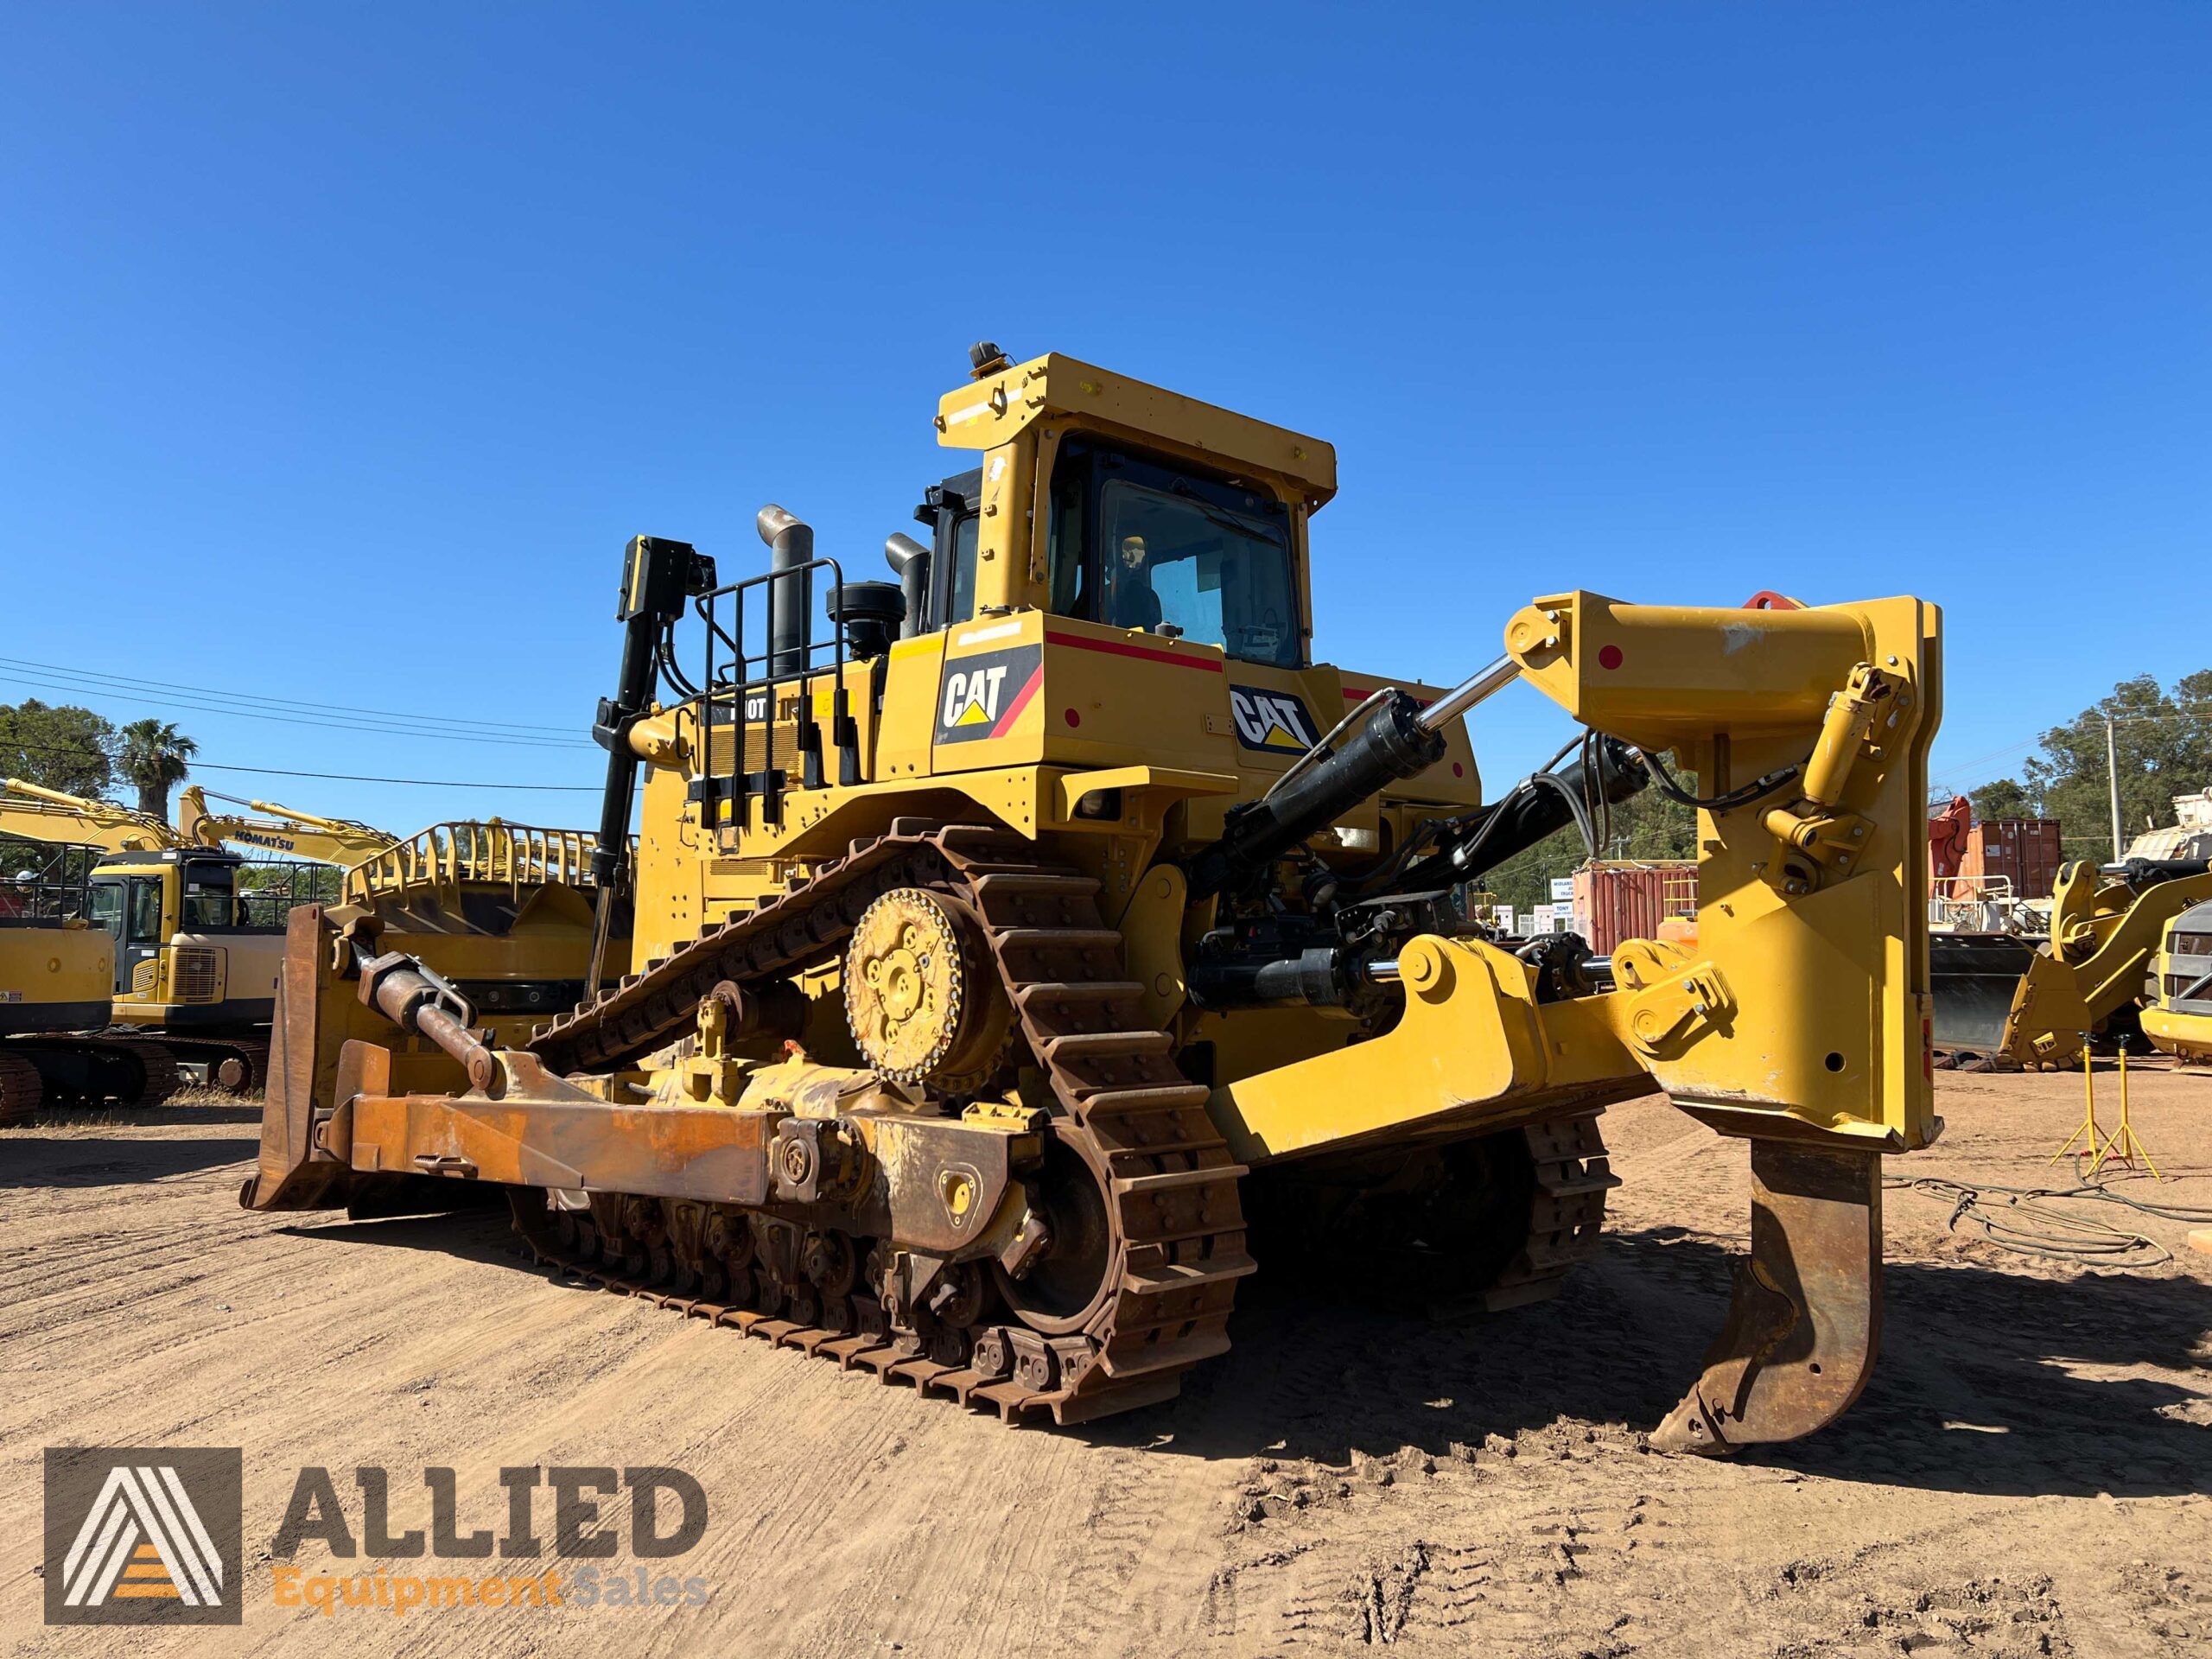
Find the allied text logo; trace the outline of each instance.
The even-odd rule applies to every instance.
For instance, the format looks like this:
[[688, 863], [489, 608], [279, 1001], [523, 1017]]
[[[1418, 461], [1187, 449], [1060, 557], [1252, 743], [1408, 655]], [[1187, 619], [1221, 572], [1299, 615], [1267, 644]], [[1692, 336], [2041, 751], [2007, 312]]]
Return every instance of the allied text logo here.
[[237, 1624], [241, 1621], [242, 1452], [236, 1448], [48, 1448], [45, 1454], [45, 1617], [48, 1624]]

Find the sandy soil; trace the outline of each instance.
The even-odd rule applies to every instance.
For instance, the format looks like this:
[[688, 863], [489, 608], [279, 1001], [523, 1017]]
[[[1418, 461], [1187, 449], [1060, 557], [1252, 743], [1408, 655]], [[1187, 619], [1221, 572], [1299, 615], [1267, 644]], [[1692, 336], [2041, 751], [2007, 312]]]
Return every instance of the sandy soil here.
[[[552, 1282], [522, 1262], [496, 1215], [367, 1222], [251, 1216], [232, 1199], [253, 1147], [255, 1112], [213, 1103], [0, 1131], [0, 1651], [111, 1652], [112, 1635], [39, 1625], [40, 1448], [62, 1443], [243, 1446], [249, 1584], [245, 1629], [134, 1636], [133, 1652], [556, 1653], [1247, 1655], [1396, 1645], [1410, 1652], [1514, 1656], [2175, 1655], [2212, 1651], [2212, 1256], [2189, 1253], [2180, 1224], [2140, 1219], [2176, 1259], [2125, 1274], [2032, 1262], [1946, 1232], [1949, 1203], [1911, 1190], [1890, 1194], [1885, 1353], [1866, 1396], [1834, 1429], [1758, 1459], [1722, 1464], [1655, 1457], [1638, 1440], [1684, 1387], [1725, 1304], [1726, 1254], [1745, 1228], [1744, 1155], [1659, 1103], [1639, 1103], [1605, 1120], [1624, 1186], [1605, 1257], [1553, 1304], [1468, 1325], [1384, 1312], [1262, 1275], [1240, 1305], [1236, 1347], [1171, 1405], [1077, 1432], [1022, 1430], [629, 1300]], [[499, 1522], [499, 1465], [677, 1464], [702, 1480], [713, 1508], [707, 1539], [681, 1566], [710, 1586], [702, 1607], [315, 1613], [274, 1606], [268, 1545], [300, 1466], [393, 1469], [395, 1522], [423, 1524], [423, 1465], [457, 1468], [466, 1524]], [[1945, 1077], [1943, 1144], [1893, 1173], [2031, 1185], [2079, 1111], [2079, 1077]], [[2212, 1206], [2212, 1074], [2137, 1075], [2136, 1122], [2169, 1176], [2167, 1201]]]

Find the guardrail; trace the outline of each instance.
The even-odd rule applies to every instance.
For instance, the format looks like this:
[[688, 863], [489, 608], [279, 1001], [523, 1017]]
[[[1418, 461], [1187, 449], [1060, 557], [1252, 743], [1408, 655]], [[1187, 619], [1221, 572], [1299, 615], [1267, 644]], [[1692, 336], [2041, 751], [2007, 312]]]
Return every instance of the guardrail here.
[[592, 885], [590, 861], [595, 837], [589, 832], [493, 822], [454, 822], [434, 825], [346, 872], [346, 898], [355, 902], [426, 890], [442, 895], [457, 894], [462, 888], [505, 887], [519, 901], [523, 890], [556, 883], [585, 889]]

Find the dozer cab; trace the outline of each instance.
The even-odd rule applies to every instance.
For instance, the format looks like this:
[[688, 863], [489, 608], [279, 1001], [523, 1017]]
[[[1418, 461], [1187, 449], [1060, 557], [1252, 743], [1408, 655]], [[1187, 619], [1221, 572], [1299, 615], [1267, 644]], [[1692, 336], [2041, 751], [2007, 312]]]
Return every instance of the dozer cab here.
[[[540, 1257], [716, 1324], [1004, 1414], [1073, 1422], [1168, 1398], [1185, 1370], [1224, 1351], [1237, 1284], [1270, 1263], [1248, 1235], [1247, 1205], [1282, 1217], [1305, 1251], [1387, 1254], [1497, 1307], [1541, 1299], [1598, 1246], [1611, 1174], [1599, 1128], [1606, 1104], [1654, 1091], [1750, 1150], [1751, 1249], [1702, 1376], [1655, 1436], [1664, 1448], [1713, 1453], [1800, 1435], [1831, 1420], [1861, 1389], [1879, 1327], [1880, 1160], [1932, 1141], [1924, 799], [1941, 693], [1937, 612], [1914, 599], [1735, 609], [1632, 605], [1579, 590], [1543, 595], [1505, 620], [1497, 658], [1451, 689], [1313, 660], [1308, 530], [1337, 487], [1330, 445], [1058, 354], [1016, 364], [987, 346], [934, 416], [938, 442], [977, 462], [926, 492], [924, 539], [890, 539], [896, 584], [853, 580], [791, 513], [762, 511], [768, 569], [733, 580], [689, 543], [640, 536], [623, 562], [621, 671], [594, 726], [611, 758], [594, 868], [603, 931], [627, 898], [638, 966], [518, 1042], [499, 1039], [429, 964], [358, 948], [313, 907], [295, 912], [259, 1166], [241, 1198], [262, 1210], [429, 1203], [459, 1185], [499, 1185]], [[1573, 936], [1501, 939], [1459, 897], [1509, 855], [1647, 786], [1697, 806], [1700, 925], [1696, 944], [1630, 939], [1601, 958]], [[1554, 766], [1486, 797], [1464, 715], [1522, 681], [1576, 722]]]

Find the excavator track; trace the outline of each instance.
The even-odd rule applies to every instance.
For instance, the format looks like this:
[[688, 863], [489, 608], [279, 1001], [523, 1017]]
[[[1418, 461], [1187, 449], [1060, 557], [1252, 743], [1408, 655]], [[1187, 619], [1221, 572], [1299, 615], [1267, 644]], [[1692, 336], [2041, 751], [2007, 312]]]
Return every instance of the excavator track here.
[[208, 1087], [239, 1096], [259, 1091], [266, 1085], [270, 1046], [268, 1039], [257, 1037], [203, 1037], [141, 1031], [131, 1027], [112, 1027], [101, 1034], [104, 1040], [162, 1049], [170, 1058], [171, 1092], [175, 1086], [175, 1073], [177, 1062], [205, 1065]]
[[[152, 1106], [175, 1094], [181, 1082], [175, 1058], [164, 1044], [141, 1039], [120, 1039], [106, 1034], [37, 1033], [11, 1039], [0, 1056], [0, 1124], [23, 1122], [45, 1106]], [[119, 1078], [111, 1063], [119, 1058], [124, 1064]]]
[[41, 1080], [35, 1068], [27, 1060], [16, 1055], [0, 1053], [0, 1127], [9, 1127], [28, 1122], [36, 1115], [42, 1099]]
[[[1104, 1263], [1095, 1288], [1058, 1308], [1004, 1313], [984, 1294], [962, 1321], [894, 1332], [868, 1282], [849, 1274], [794, 1274], [798, 1249], [727, 1243], [748, 1224], [733, 1205], [705, 1218], [664, 1201], [594, 1194], [590, 1213], [550, 1211], [516, 1193], [516, 1226], [543, 1262], [607, 1287], [827, 1359], [995, 1408], [1009, 1421], [1041, 1414], [1070, 1424], [1173, 1398], [1189, 1367], [1225, 1351], [1236, 1283], [1256, 1267], [1247, 1250], [1236, 1164], [1205, 1110], [1208, 1091], [1179, 1072], [1169, 1036], [1144, 1020], [1141, 986], [1127, 979], [1120, 935], [1099, 913], [1096, 880], [1041, 859], [1033, 843], [991, 828], [899, 824], [645, 969], [535, 1034], [531, 1047], [558, 1071], [606, 1070], [636, 1060], [686, 1032], [697, 1003], [721, 982], [762, 983], [835, 952], [877, 897], [900, 886], [934, 888], [959, 899], [981, 924], [1028, 1052], [1054, 1097], [1046, 1184], [1103, 1198], [1091, 1225]], [[1526, 1239], [1493, 1288], [1499, 1306], [1540, 1299], [1597, 1246], [1609, 1175], [1593, 1113], [1527, 1130], [1536, 1178]], [[1010, 1307], [1020, 1289], [1001, 1281]], [[855, 1241], [849, 1259], [875, 1248]]]

